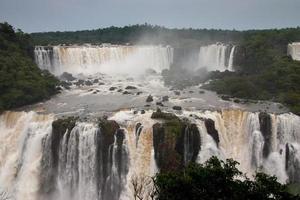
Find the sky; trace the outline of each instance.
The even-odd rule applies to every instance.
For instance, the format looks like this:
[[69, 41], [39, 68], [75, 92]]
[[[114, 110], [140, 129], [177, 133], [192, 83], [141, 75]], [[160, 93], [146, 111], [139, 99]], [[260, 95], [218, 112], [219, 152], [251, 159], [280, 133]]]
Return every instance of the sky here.
[[275, 28], [292, 27], [300, 26], [300, 0], [0, 0], [0, 22], [6, 21], [15, 27], [27, 32], [57, 31], [94, 29], [112, 26], [120, 26], [149, 23], [148, 24], [165, 26], [171, 28], [206, 28], [238, 30]]

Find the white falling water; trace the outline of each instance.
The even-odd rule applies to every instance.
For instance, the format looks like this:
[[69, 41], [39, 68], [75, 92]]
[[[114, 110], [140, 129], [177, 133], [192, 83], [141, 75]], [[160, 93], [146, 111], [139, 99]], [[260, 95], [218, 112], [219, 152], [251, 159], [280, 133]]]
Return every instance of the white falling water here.
[[[106, 199], [105, 192], [109, 195], [115, 194], [111, 199], [132, 199], [132, 179], [137, 176], [139, 181], [144, 181], [158, 171], [153, 153], [152, 125], [158, 121], [151, 119], [152, 111], [147, 111], [144, 115], [138, 114], [134, 115], [131, 111], [118, 111], [110, 119], [118, 122], [122, 129], [125, 137], [121, 146], [118, 146], [116, 135], [114, 141], [109, 148], [107, 165], [108, 173], [106, 178], [100, 173], [102, 165], [100, 161], [104, 155], [101, 151], [101, 139], [103, 135], [97, 124], [89, 122], [77, 122], [74, 128], [62, 136], [59, 144], [58, 171], [52, 175], [58, 177], [54, 180], [55, 196], [40, 196], [41, 184], [50, 187], [50, 182], [43, 183], [41, 177], [47, 172], [47, 168], [52, 166], [42, 162], [43, 158], [50, 162], [52, 153], [51, 144], [53, 134], [52, 127], [53, 115], [39, 115], [33, 112], [6, 112], [0, 116], [0, 140], [1, 144], [0, 149], [0, 190], [8, 191], [16, 200], [31, 199], [59, 200], [82, 199]], [[281, 183], [289, 180], [296, 181], [300, 178], [300, 118], [292, 114], [270, 114], [272, 126], [271, 131], [270, 154], [265, 158], [263, 157], [264, 137], [260, 130], [259, 114], [240, 110], [224, 110], [220, 111], [205, 111], [189, 112], [185, 111], [181, 117], [188, 117], [192, 123], [197, 125], [201, 140], [201, 149], [196, 160], [201, 163], [215, 155], [222, 159], [233, 158], [242, 164], [238, 167], [250, 177], [257, 169], [270, 174], [276, 175]], [[208, 133], [203, 119], [208, 118], [213, 120], [220, 140], [218, 145]], [[149, 198], [152, 185], [150, 184], [145, 188], [144, 195], [145, 199]], [[138, 136], [135, 131], [137, 123], [141, 123], [143, 128]], [[105, 188], [98, 187], [105, 182]], [[186, 141], [182, 141], [186, 145], [191, 145]], [[189, 149], [185, 145], [184, 149]]]
[[[77, 189], [72, 196], [78, 199], [82, 200], [97, 199], [98, 193], [97, 187], [96, 166], [97, 159], [96, 155], [97, 148], [96, 150], [98, 128], [94, 124], [86, 123], [78, 123], [73, 129], [70, 134], [70, 137], [67, 143], [66, 134], [61, 147], [68, 147], [65, 152], [60, 154], [61, 158], [59, 164], [61, 164], [60, 169], [58, 176], [59, 178], [58, 182], [59, 186], [59, 199], [71, 199], [70, 192], [74, 192], [69, 190], [69, 185], [74, 185]], [[78, 186], [75, 186], [74, 178], [78, 176]], [[77, 161], [78, 163], [78, 167], [75, 166]], [[64, 155], [67, 155], [65, 159]], [[78, 169], [78, 172], [74, 171]]]
[[[220, 138], [219, 149], [213, 139], [207, 132], [204, 123], [200, 120], [196, 120], [201, 136], [201, 151], [199, 152], [197, 161], [201, 163], [204, 162], [213, 155], [217, 156], [221, 159], [232, 158], [240, 163], [239, 169], [246, 173], [250, 177], [258, 170], [277, 176], [278, 180], [283, 183], [290, 177], [292, 181], [299, 180], [300, 173], [300, 118], [293, 114], [282, 114], [278, 115], [270, 114], [272, 122], [272, 137], [270, 147], [271, 151], [267, 158], [263, 158], [263, 149], [265, 142], [264, 138], [260, 130], [260, 126], [258, 114], [244, 111], [234, 110], [224, 110], [221, 112], [215, 112], [207, 111], [203, 113], [193, 113], [199, 117], [213, 119]], [[286, 145], [290, 145], [290, 155], [288, 168], [286, 168]], [[188, 111], [187, 117], [190, 113]]]
[[233, 66], [233, 62], [235, 50], [235, 46], [234, 45], [231, 49], [229, 58], [228, 67], [229, 72], [230, 71], [234, 71]]
[[47, 134], [51, 133], [53, 117], [48, 115], [38, 115], [33, 112], [26, 113], [26, 112], [6, 112], [0, 116], [0, 189], [8, 192], [9, 196], [13, 199], [20, 200], [33, 200], [38, 199], [37, 193], [38, 193], [40, 185], [39, 179], [40, 175], [40, 168], [42, 153], [42, 140]]
[[[217, 44], [213, 44], [206, 46], [202, 46], [200, 47], [199, 56], [199, 67], [206, 67], [209, 71], [213, 71], [217, 70], [222, 71], [228, 70], [232, 71], [233, 70], [233, 66], [234, 53], [235, 47], [233, 46], [220, 43], [215, 43]], [[230, 54], [228, 54], [229, 49], [230, 50]]]
[[293, 58], [292, 59], [300, 61], [300, 42], [293, 42], [295, 43], [288, 44], [287, 53], [289, 55]]
[[47, 70], [56, 75], [60, 75], [64, 72], [68, 72], [74, 74], [81, 74], [79, 73], [90, 75], [96, 73], [116, 74], [117, 73], [133, 74], [133, 75], [142, 73], [149, 68], [161, 73], [162, 69], [168, 69], [173, 60], [173, 50], [171, 47], [153, 46], [57, 46], [49, 47], [37, 46], [35, 49], [35, 58], [36, 62], [41, 69]]

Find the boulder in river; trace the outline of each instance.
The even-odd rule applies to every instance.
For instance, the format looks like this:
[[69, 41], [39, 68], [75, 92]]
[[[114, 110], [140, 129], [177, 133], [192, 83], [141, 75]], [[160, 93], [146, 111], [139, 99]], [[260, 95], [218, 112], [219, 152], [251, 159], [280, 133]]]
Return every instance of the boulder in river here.
[[134, 86], [133, 86], [128, 86], [124, 89], [129, 90], [133, 90], [138, 88]]
[[60, 77], [59, 76], [60, 80], [65, 81], [73, 81], [77, 78], [74, 78], [72, 74], [67, 72], [63, 72], [63, 73]]
[[111, 87], [110, 86], [109, 91], [113, 91], [117, 89], [117, 87]]
[[174, 106], [172, 108], [175, 110], [179, 110], [177, 111], [182, 110], [182, 107], [180, 106]]
[[169, 97], [167, 96], [163, 96], [162, 98], [162, 102], [165, 102], [169, 100]]
[[146, 100], [146, 102], [152, 102], [153, 101], [153, 97], [150, 95], [149, 95]]

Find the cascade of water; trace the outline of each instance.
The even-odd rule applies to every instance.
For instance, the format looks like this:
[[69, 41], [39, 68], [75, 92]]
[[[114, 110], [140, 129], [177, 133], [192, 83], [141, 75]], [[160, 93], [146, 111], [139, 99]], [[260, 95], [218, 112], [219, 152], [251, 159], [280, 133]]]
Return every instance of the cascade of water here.
[[[205, 67], [210, 71], [217, 70], [221, 71], [225, 71], [226, 69], [232, 71], [233, 60], [235, 47], [233, 46], [217, 43], [218, 44], [214, 44], [206, 46], [202, 46], [200, 47], [199, 56], [199, 67]], [[228, 57], [228, 51], [230, 47], [230, 53]]]
[[158, 72], [164, 69], [167, 69], [173, 61], [173, 50], [171, 47], [153, 46], [110, 46], [106, 47], [100, 46], [57, 46], [49, 47], [37, 46], [35, 49], [35, 58], [36, 62], [41, 69], [45, 69], [56, 75], [60, 75], [64, 72], [68, 72], [74, 74], [79, 74], [81, 73], [90, 75], [98, 72], [101, 73], [133, 73], [140, 74], [151, 68]]
[[[0, 146], [0, 189], [6, 190], [15, 195], [15, 200], [24, 199], [84, 199], [132, 199], [132, 181], [136, 180], [147, 185], [143, 191], [144, 199], [149, 198], [152, 185], [148, 183], [149, 177], [158, 171], [154, 157], [152, 127], [158, 121], [151, 119], [152, 112], [148, 111], [144, 114], [132, 114], [132, 111], [118, 111], [111, 119], [116, 120], [122, 128], [117, 129], [115, 134], [107, 136], [97, 124], [78, 121], [72, 130], [68, 130], [64, 133], [57, 133], [52, 130], [53, 117], [48, 115], [39, 115], [33, 112], [26, 113], [6, 112], [0, 116], [0, 138], [1, 144], [6, 144]], [[254, 113], [238, 110], [221, 110], [223, 111], [187, 112], [184, 116], [189, 117], [192, 123], [196, 123], [200, 135], [201, 148], [196, 161], [202, 163], [214, 155], [222, 159], [233, 158], [242, 164], [238, 167], [250, 177], [257, 169], [277, 176], [281, 182], [291, 181], [299, 183], [300, 173], [300, 118], [292, 114], [266, 114]], [[193, 129], [186, 128], [182, 139], [184, 160], [186, 164], [191, 158]], [[218, 146], [215, 140], [208, 132], [209, 127], [204, 124], [206, 119], [212, 119], [219, 138]], [[263, 153], [266, 140], [268, 140], [268, 153], [264, 158]], [[268, 121], [266, 128], [262, 128], [262, 116]], [[112, 136], [111, 140], [104, 139]], [[271, 127], [268, 120], [271, 120]]]
[[295, 43], [288, 44], [287, 53], [289, 55], [293, 58], [292, 59], [300, 61], [300, 43], [298, 42], [293, 42]]
[[235, 46], [234, 45], [231, 49], [229, 58], [228, 67], [229, 72], [230, 71], [234, 71], [233, 66], [233, 62], [235, 50]]
[[42, 148], [42, 139], [51, 132], [51, 124], [53, 119], [52, 116], [44, 115], [38, 115], [33, 112], [26, 113], [26, 112], [6, 112], [0, 116], [0, 144], [1, 142], [0, 151], [0, 189], [3, 188], [11, 194], [14, 199], [34, 200], [38, 198], [37, 195], [40, 185], [39, 180], [40, 174], [39, 172]]

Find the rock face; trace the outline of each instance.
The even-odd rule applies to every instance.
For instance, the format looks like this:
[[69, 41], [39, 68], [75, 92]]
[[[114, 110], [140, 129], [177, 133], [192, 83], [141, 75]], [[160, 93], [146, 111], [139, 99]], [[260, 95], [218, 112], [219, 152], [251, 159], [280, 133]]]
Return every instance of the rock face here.
[[271, 145], [272, 129], [272, 125], [271, 118], [269, 114], [264, 112], [260, 112], [262, 113], [259, 113], [259, 116], [260, 130], [264, 138], [263, 155], [264, 158], [267, 158], [271, 151]]
[[41, 163], [43, 173], [41, 175], [41, 192], [45, 194], [52, 193], [55, 189], [56, 182], [56, 178], [58, 171], [59, 155], [60, 143], [65, 134], [67, 135], [67, 139], [68, 141], [71, 130], [75, 127], [75, 125], [77, 118], [71, 117], [63, 119], [59, 119], [53, 122], [52, 125], [52, 134], [47, 137], [49, 138], [45, 138], [42, 143], [43, 149], [43, 151], [51, 151], [47, 153], [43, 152], [43, 155]]
[[218, 132], [215, 128], [215, 122], [211, 119], [204, 119], [206, 130], [207, 128], [207, 133], [213, 138], [217, 146], [219, 146], [219, 141], [220, 143]]
[[297, 156], [297, 148], [291, 144], [287, 143], [286, 146], [286, 161], [285, 166], [287, 173], [287, 174], [289, 178], [289, 182], [294, 183], [300, 183], [300, 161], [298, 157]]
[[181, 120], [175, 115], [171, 113], [164, 113], [159, 110], [153, 113], [151, 118], [155, 119], [159, 119], [163, 121], [162, 123], [157, 123], [153, 125], [153, 143], [156, 162], [161, 171], [165, 171], [178, 169], [182, 167], [189, 162], [194, 162], [197, 156], [200, 149], [201, 142], [200, 141], [200, 135], [196, 125], [191, 124], [187, 121]]

